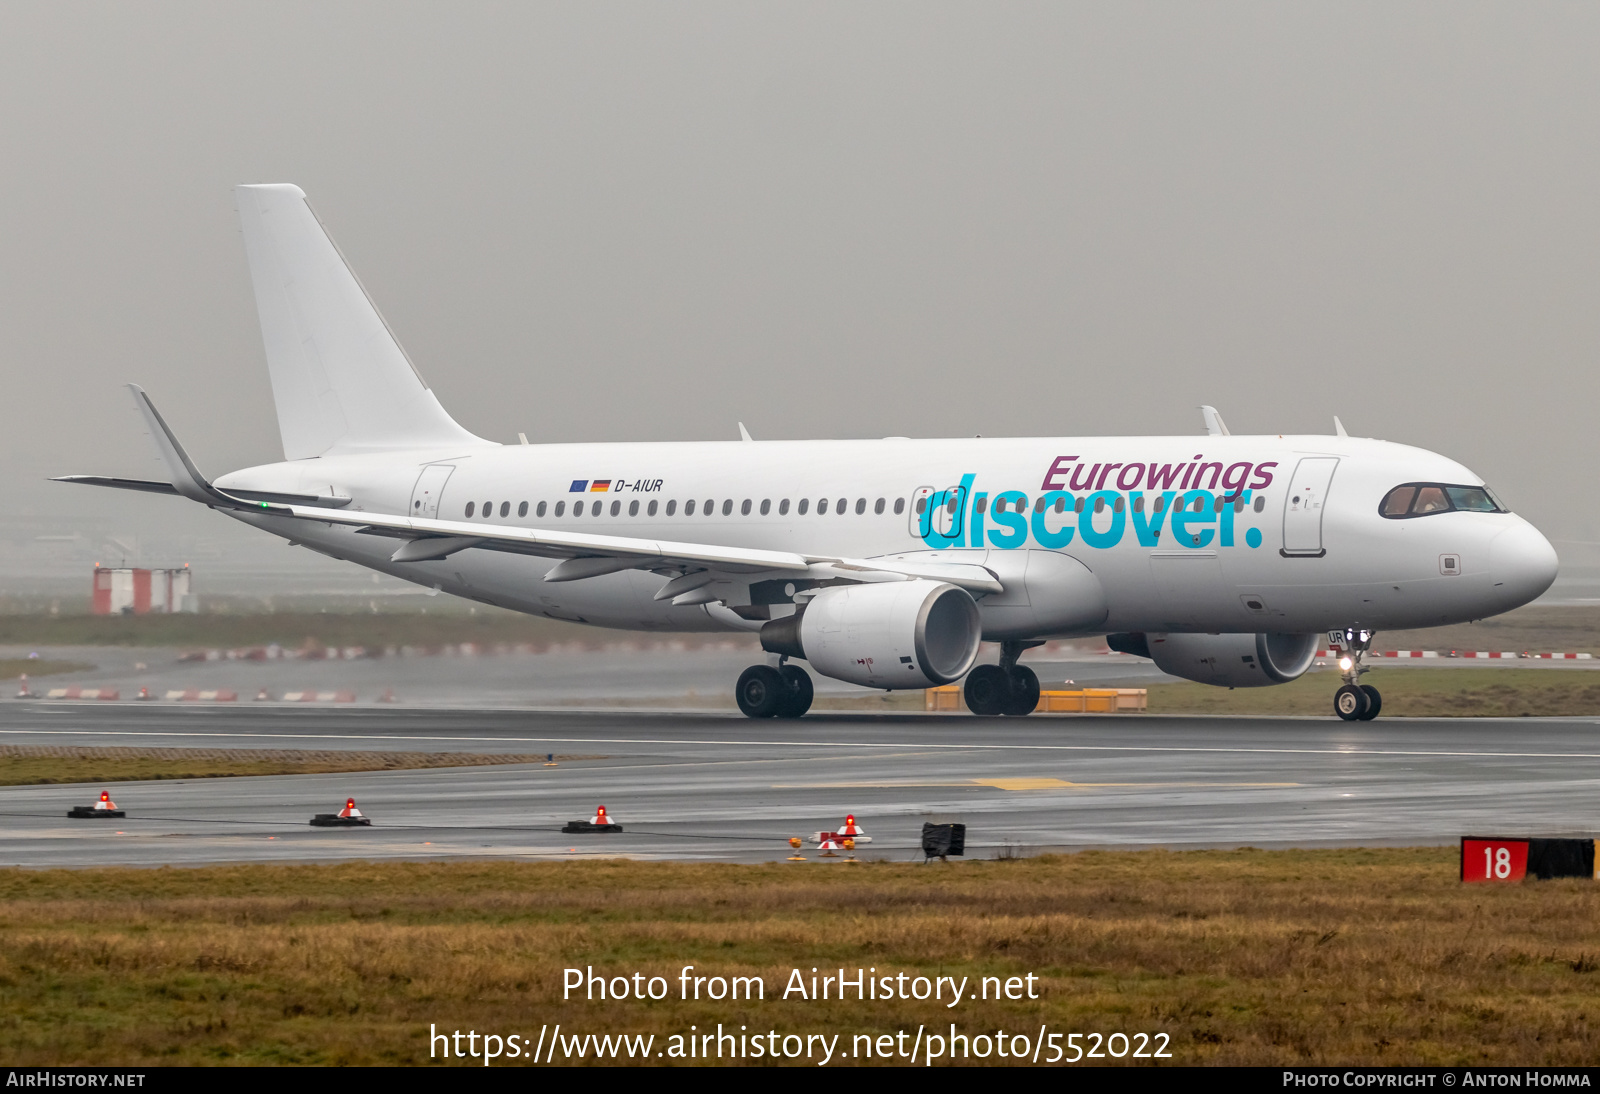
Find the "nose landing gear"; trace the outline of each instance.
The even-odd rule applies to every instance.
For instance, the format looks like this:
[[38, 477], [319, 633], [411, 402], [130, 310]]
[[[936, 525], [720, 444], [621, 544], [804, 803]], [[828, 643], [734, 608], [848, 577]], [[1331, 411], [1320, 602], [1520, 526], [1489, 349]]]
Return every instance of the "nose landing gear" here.
[[1382, 703], [1381, 694], [1372, 685], [1359, 684], [1359, 677], [1369, 670], [1361, 663], [1370, 645], [1372, 631], [1356, 628], [1347, 628], [1340, 636], [1343, 651], [1339, 663], [1344, 684], [1335, 692], [1334, 705], [1336, 714], [1345, 721], [1375, 719], [1381, 711]]

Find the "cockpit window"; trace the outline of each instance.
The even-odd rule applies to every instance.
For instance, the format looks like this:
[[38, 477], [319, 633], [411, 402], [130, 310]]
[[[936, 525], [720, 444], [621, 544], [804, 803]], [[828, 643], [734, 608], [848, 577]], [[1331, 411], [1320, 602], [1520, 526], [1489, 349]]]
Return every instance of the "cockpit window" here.
[[1509, 512], [1486, 487], [1425, 483], [1411, 483], [1395, 487], [1383, 498], [1379, 508], [1382, 516], [1393, 519], [1416, 517], [1454, 511], [1479, 512]]
[[1445, 490], [1457, 510], [1480, 512], [1497, 512], [1498, 507], [1483, 488], [1450, 486]]
[[1382, 514], [1387, 517], [1401, 517], [1405, 516], [1416, 493], [1416, 488], [1411, 486], [1402, 486], [1394, 489], [1386, 496], [1382, 504]]
[[1412, 515], [1422, 515], [1449, 510], [1450, 505], [1442, 488], [1435, 486], [1424, 486], [1419, 489], [1412, 508]]

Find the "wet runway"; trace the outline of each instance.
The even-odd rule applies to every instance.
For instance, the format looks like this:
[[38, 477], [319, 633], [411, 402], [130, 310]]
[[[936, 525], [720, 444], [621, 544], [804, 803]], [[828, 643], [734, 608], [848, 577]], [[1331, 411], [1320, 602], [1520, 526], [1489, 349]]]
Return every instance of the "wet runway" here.
[[[100, 786], [0, 786], [0, 863], [34, 866], [495, 856], [549, 859], [610, 855], [687, 860], [772, 860], [788, 855], [786, 838], [834, 827], [853, 811], [874, 841], [857, 853], [900, 860], [919, 858], [918, 835], [924, 821], [966, 823], [970, 855], [1092, 847], [1305, 846], [1451, 843], [1466, 833], [1594, 833], [1600, 829], [1600, 723], [1593, 719], [1411, 719], [1348, 724], [1329, 719], [1140, 716], [980, 719], [959, 715], [818, 715], [796, 722], [757, 722], [719, 713], [510, 709], [210, 707], [18, 702], [0, 707], [0, 744], [538, 752], [605, 757], [563, 764], [115, 784], [114, 798], [129, 816], [117, 822], [67, 820], [67, 808], [92, 801]], [[310, 829], [311, 814], [334, 811], [349, 794], [375, 822], [369, 830]], [[561, 822], [590, 816], [601, 802], [627, 830], [619, 835], [562, 836]]]

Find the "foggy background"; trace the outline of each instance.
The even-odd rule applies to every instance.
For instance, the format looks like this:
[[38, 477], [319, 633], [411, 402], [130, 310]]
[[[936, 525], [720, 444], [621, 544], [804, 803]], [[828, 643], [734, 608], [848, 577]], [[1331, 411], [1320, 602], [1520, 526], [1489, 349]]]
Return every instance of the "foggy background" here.
[[1335, 412], [1352, 432], [1420, 445], [1463, 460], [1556, 542], [1567, 578], [1600, 575], [1599, 519], [1587, 493], [1600, 355], [1600, 7], [1562, 4], [791, 4], [11, 3], [0, 8], [0, 592], [86, 592], [91, 563], [195, 564], [198, 591], [371, 589], [372, 575], [262, 536], [187, 502], [44, 482], [63, 472], [151, 476], [154, 462], [123, 383], [141, 382], [209, 475], [282, 457], [230, 186], [247, 180], [299, 183], [448, 411], [474, 433], [505, 441], [736, 438], [739, 419], [759, 438], [1202, 432], [1198, 403], [1216, 404], [1234, 432], [1331, 432]]

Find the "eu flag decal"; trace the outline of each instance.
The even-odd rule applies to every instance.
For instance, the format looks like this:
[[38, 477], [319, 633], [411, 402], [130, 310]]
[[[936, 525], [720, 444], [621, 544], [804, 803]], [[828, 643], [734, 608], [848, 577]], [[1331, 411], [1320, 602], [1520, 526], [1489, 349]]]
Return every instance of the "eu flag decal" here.
[[588, 480], [573, 480], [568, 492], [585, 492], [588, 485]]

